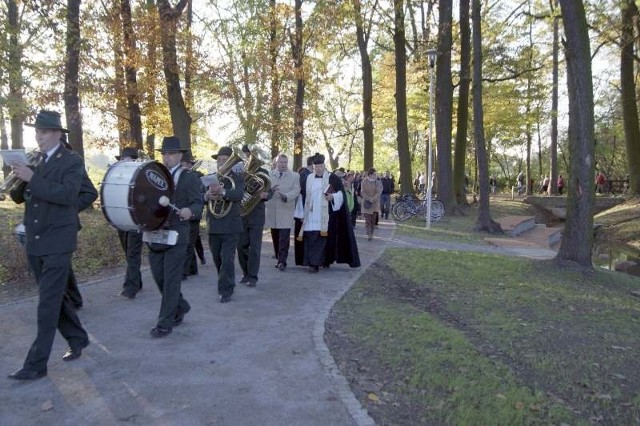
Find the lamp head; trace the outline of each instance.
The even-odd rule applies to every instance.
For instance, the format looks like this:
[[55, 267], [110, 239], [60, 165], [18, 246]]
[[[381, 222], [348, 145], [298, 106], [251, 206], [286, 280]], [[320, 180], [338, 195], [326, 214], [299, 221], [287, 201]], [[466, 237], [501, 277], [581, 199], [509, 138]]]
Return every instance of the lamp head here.
[[437, 51], [434, 49], [430, 49], [426, 51], [428, 58], [429, 62], [429, 66], [432, 68], [436, 67], [435, 66], [436, 61], [437, 57]]

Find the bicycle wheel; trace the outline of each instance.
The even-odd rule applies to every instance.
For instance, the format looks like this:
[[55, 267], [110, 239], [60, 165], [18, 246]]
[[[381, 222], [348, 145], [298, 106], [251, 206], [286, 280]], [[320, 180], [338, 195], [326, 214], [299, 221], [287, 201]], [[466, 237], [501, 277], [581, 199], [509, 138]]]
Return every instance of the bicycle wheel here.
[[438, 221], [443, 217], [445, 213], [443, 204], [439, 201], [435, 200], [431, 202], [431, 220], [434, 221]]
[[411, 209], [409, 205], [405, 202], [399, 202], [393, 205], [392, 212], [393, 217], [397, 221], [405, 221], [412, 217]]

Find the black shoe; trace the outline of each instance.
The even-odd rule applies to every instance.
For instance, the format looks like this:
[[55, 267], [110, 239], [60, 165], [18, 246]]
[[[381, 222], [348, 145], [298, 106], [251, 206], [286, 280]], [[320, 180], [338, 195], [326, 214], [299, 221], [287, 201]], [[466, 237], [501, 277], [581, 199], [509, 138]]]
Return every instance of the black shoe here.
[[165, 328], [158, 326], [157, 326], [150, 330], [150, 335], [155, 338], [161, 338], [171, 334], [172, 330], [171, 328]]
[[135, 293], [132, 293], [125, 290], [124, 290], [120, 292], [119, 295], [125, 297], [129, 299], [134, 299], [136, 295]]
[[249, 278], [246, 284], [249, 287], [256, 287], [257, 285], [257, 279], [253, 278]]
[[83, 344], [76, 348], [68, 348], [62, 357], [63, 361], [71, 361], [76, 359], [80, 357], [82, 353], [82, 350], [88, 346], [89, 345], [89, 341], [87, 341], [87, 342]]
[[279, 263], [278, 265], [278, 269], [281, 271], [285, 271], [286, 267], [286, 264], [284, 263]]
[[249, 277], [246, 275], [244, 275], [239, 282], [241, 284], [247, 284], [249, 281]]
[[310, 266], [308, 270], [309, 273], [318, 273], [319, 269], [319, 267], [317, 266]]
[[186, 275], [182, 275], [182, 281], [184, 281], [188, 279], [188, 276]]
[[15, 380], [26, 381], [35, 380], [43, 377], [47, 375], [47, 371], [46, 369], [39, 371], [30, 370], [23, 368], [13, 373], [8, 375], [8, 377]]
[[201, 258], [200, 261], [202, 265], [206, 265], [206, 260], [205, 258]]
[[180, 325], [183, 321], [185, 316], [188, 311], [183, 311], [179, 309], [175, 317], [174, 316], [173, 326], [175, 327]]
[[74, 308], [77, 310], [79, 310], [83, 308], [83, 304], [81, 303], [76, 303], [78, 304], [74, 304]]
[[219, 302], [222, 303], [227, 303], [231, 301], [231, 295], [221, 295], [219, 299]]

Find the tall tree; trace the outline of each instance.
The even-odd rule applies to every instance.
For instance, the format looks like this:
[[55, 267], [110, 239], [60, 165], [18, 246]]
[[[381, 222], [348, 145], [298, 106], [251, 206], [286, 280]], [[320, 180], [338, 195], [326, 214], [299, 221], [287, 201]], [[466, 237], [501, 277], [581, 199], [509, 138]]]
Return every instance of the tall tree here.
[[568, 193], [565, 229], [559, 251], [556, 257], [557, 261], [572, 261], [586, 267], [592, 267], [591, 253], [593, 244], [593, 234], [594, 172], [594, 112], [591, 64], [591, 53], [588, 30], [584, 6], [582, 0], [560, 0], [566, 41], [565, 54], [567, 65], [567, 82], [569, 97], [569, 139], [570, 161], [568, 177]]
[[[365, 26], [365, 16], [363, 16], [361, 0], [353, 0], [354, 14], [356, 30], [356, 36], [361, 63], [362, 89], [362, 110], [363, 114], [364, 156], [363, 161], [365, 171], [374, 166], [374, 143], [372, 103], [373, 97], [373, 86], [372, 67], [368, 47], [372, 27], [370, 23]], [[373, 14], [377, 6], [377, 1], [373, 6], [370, 13]]]
[[191, 138], [190, 134], [191, 130], [192, 119], [187, 108], [183, 97], [180, 80], [180, 70], [178, 62], [177, 49], [177, 38], [178, 22], [180, 17], [190, 0], [181, 0], [173, 7], [168, 0], [157, 0], [157, 6], [161, 23], [161, 36], [163, 56], [163, 66], [166, 82], [167, 94], [173, 131], [176, 136], [180, 139], [185, 149], [191, 149]]
[[437, 180], [439, 200], [443, 203], [446, 212], [451, 212], [455, 202], [453, 194], [451, 152], [453, 90], [451, 65], [452, 43], [452, 0], [440, 0], [439, 5], [438, 42], [438, 49], [436, 76], [436, 131], [438, 176]]
[[294, 112], [294, 150], [293, 169], [297, 170], [303, 165], [302, 158], [304, 143], [304, 108], [305, 86], [304, 52], [305, 48], [303, 40], [303, 29], [302, 8], [303, 0], [295, 0], [295, 32], [291, 39], [291, 45], [295, 71], [296, 90]]
[[478, 218], [476, 224], [475, 229], [489, 232], [490, 233], [503, 233], [500, 224], [492, 220], [490, 212], [489, 193], [489, 178], [488, 159], [486, 149], [484, 133], [484, 123], [482, 88], [482, 41], [481, 18], [481, 5], [480, 0], [473, 0], [472, 12], [473, 30], [473, 113], [474, 135], [478, 165], [479, 191], [479, 203]]
[[79, 84], [79, 67], [81, 47], [80, 16], [80, 6], [81, 0], [68, 0], [67, 5], [66, 59], [65, 68], [65, 80], [64, 99], [67, 127], [70, 132], [69, 137], [69, 141], [74, 151], [84, 158], [84, 151], [82, 118], [80, 107]]
[[23, 125], [26, 116], [26, 112], [23, 95], [23, 49], [20, 43], [19, 38], [21, 28], [17, 4], [15, 0], [7, 0], [8, 15], [7, 30], [9, 35], [8, 54], [8, 65], [9, 93], [8, 100], [11, 134], [11, 149], [20, 149], [24, 148], [23, 135]]
[[[455, 141], [454, 163], [453, 174], [453, 183], [456, 200], [459, 205], [466, 205], [467, 203], [465, 192], [465, 161], [467, 145], [467, 135], [469, 111], [470, 64], [471, 46], [471, 39], [469, 21], [469, 0], [460, 0], [460, 79], [458, 89], [457, 122], [457, 129]], [[484, 140], [484, 128], [482, 131]]]
[[552, 75], [551, 118], [550, 171], [550, 183], [548, 191], [549, 195], [554, 195], [558, 193], [557, 181], [558, 173], [557, 148], [558, 148], [558, 90], [559, 68], [559, 15], [557, 9], [557, 1], [551, 1], [552, 6], [553, 22], [552, 61]]
[[395, 90], [396, 112], [397, 147], [399, 156], [400, 170], [400, 183], [402, 194], [412, 193], [411, 158], [410, 160], [408, 127], [407, 123], [406, 64], [406, 46], [405, 25], [404, 0], [394, 0], [394, 31], [393, 35], [395, 58]]
[[282, 126], [281, 119], [282, 112], [280, 103], [281, 101], [281, 77], [278, 65], [279, 49], [280, 44], [278, 40], [278, 24], [276, 0], [269, 0], [269, 49], [270, 67], [271, 113], [271, 158], [275, 158], [281, 149]]
[[627, 152], [627, 161], [629, 173], [629, 191], [635, 194], [640, 194], [640, 129], [638, 115], [634, 66], [634, 19], [638, 19], [638, 8], [633, 0], [623, 0], [621, 4], [622, 25], [621, 32], [621, 60], [620, 64], [621, 94], [624, 129]]
[[133, 27], [130, 0], [121, 0], [120, 11], [122, 26], [122, 33], [124, 41], [124, 64], [126, 88], [128, 117], [129, 124], [128, 128], [130, 133], [128, 138], [131, 143], [127, 143], [127, 146], [133, 146], [139, 149], [143, 149], [142, 123], [141, 118], [141, 110], [139, 100], [139, 92], [137, 78], [137, 52], [136, 41]]

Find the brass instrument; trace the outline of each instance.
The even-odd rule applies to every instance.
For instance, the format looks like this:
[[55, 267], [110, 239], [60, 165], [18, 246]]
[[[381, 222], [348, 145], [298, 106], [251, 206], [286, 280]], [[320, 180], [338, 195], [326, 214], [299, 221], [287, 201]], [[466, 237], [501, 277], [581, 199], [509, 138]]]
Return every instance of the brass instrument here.
[[243, 177], [244, 181], [244, 193], [241, 202], [241, 216], [244, 217], [248, 215], [258, 204], [261, 200], [260, 193], [268, 191], [271, 187], [271, 181], [268, 173], [257, 170], [265, 163], [258, 158], [255, 151], [251, 151], [250, 154]]
[[[235, 183], [232, 178], [227, 176], [234, 166], [242, 161], [242, 159], [235, 151], [218, 170], [217, 175], [218, 180], [222, 184], [224, 179], [231, 181], [231, 188], [235, 190]], [[234, 202], [224, 200], [220, 197], [209, 201], [208, 208], [213, 217], [220, 218], [225, 217], [229, 212]]]
[[[0, 201], [4, 201], [6, 198], [6, 194], [17, 187], [24, 182], [18, 178], [12, 170], [7, 176], [4, 180], [0, 185]], [[29, 163], [28, 165], [32, 168], [36, 167], [42, 162], [43, 157], [39, 151], [34, 150], [27, 153], [26, 154]]]

